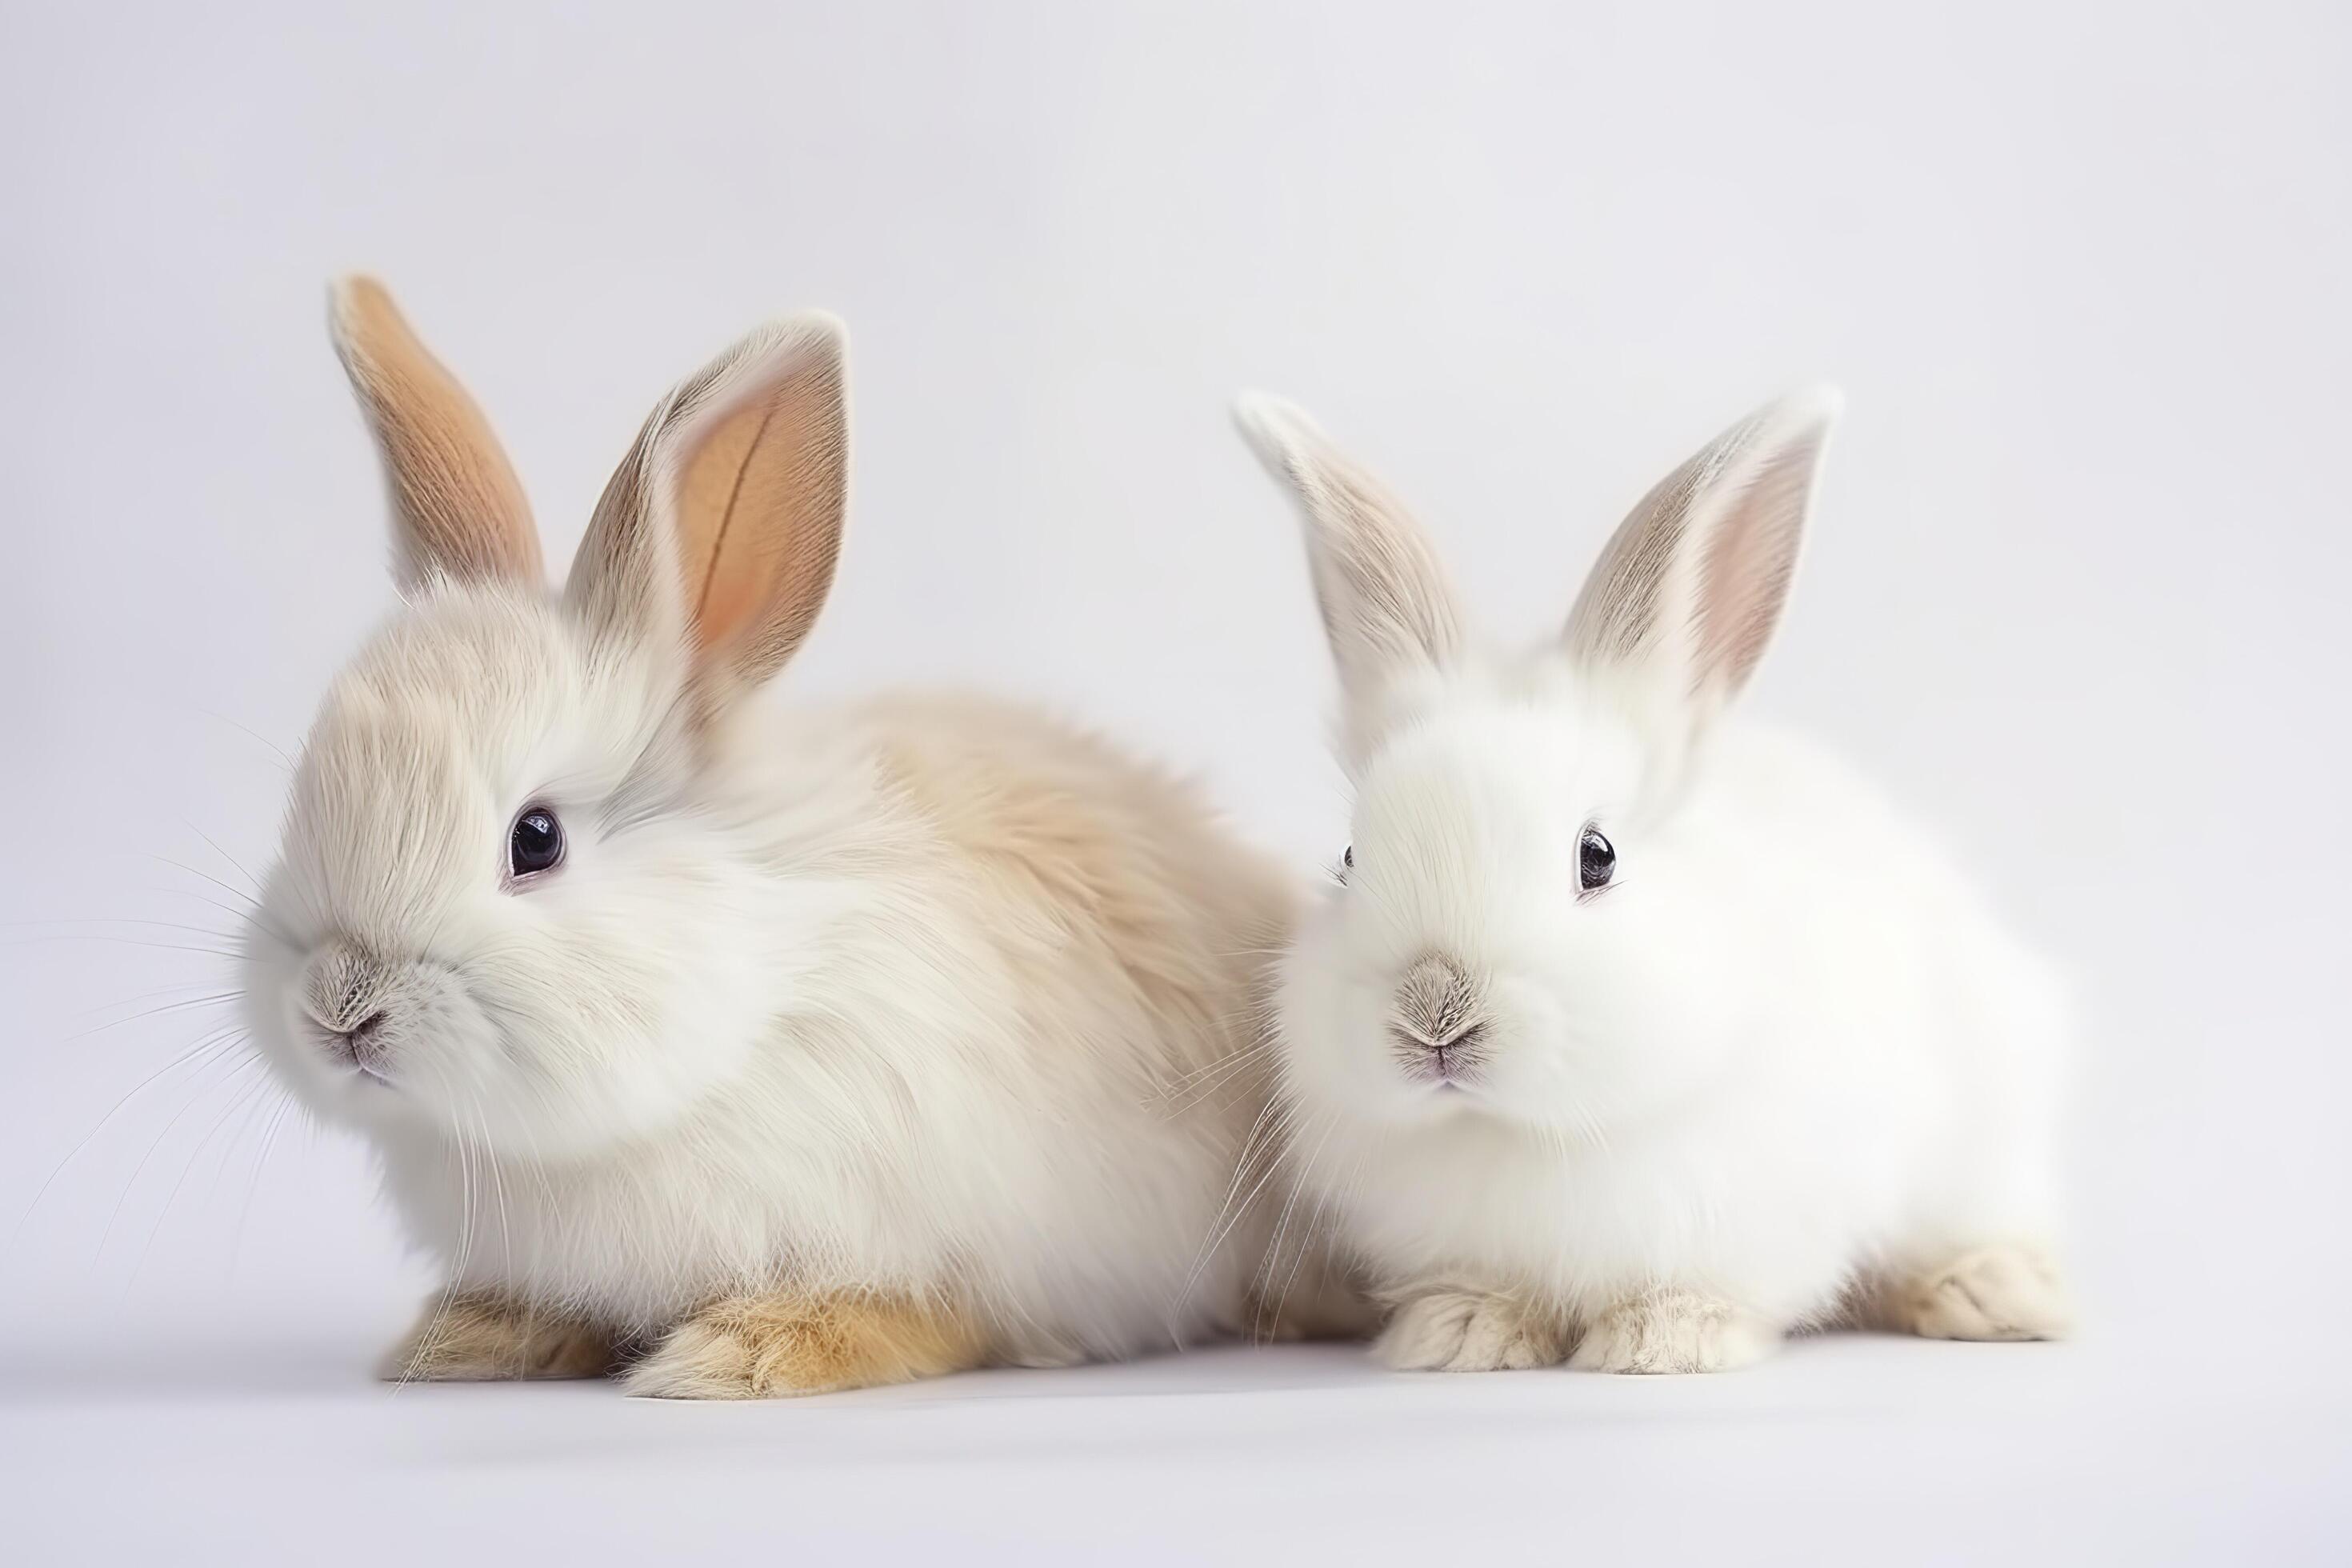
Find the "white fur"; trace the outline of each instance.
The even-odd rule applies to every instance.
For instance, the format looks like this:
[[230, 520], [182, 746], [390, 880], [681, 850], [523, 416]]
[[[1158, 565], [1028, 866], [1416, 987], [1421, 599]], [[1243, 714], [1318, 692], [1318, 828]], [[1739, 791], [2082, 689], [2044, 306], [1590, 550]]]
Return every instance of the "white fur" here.
[[[367, 1138], [406, 1232], [461, 1290], [485, 1290], [628, 1337], [657, 1335], [713, 1298], [774, 1289], [942, 1300], [985, 1332], [989, 1359], [1041, 1363], [1118, 1355], [1239, 1326], [1267, 1227], [1255, 1215], [1223, 1228], [1230, 1178], [1269, 1089], [1255, 1056], [1268, 957], [1288, 918], [1291, 890], [1180, 787], [1093, 741], [1026, 712], [972, 699], [886, 699], [829, 711], [782, 714], [691, 667], [658, 577], [674, 551], [631, 542], [664, 505], [626, 510], [628, 475], [677, 470], [661, 413], [610, 495], [576, 579], [604, 587], [559, 601], [533, 582], [430, 576], [330, 690], [305, 751], [244, 979], [249, 1021], [266, 1058], [313, 1111]], [[505, 877], [509, 825], [532, 802], [554, 807], [570, 839], [563, 865], [526, 886]], [[385, 1018], [376, 1076], [337, 1058], [330, 1031], [379, 1008]], [[716, 368], [726, 405], [736, 364], [791, 384], [748, 353]], [[795, 351], [835, 346], [829, 329], [771, 336]]]
[[[1517, 657], [1489, 658], [1353, 626], [1363, 619], [1450, 625], [1451, 589], [1433, 580], [1334, 594], [1333, 555], [1409, 565], [1427, 553], [1361, 536], [1414, 530], [1400, 508], [1328, 509], [1301, 485], [1319, 589], [1349, 687], [1353, 866], [1307, 920], [1285, 964], [1278, 1015], [1300, 1175], [1400, 1310], [1382, 1352], [1400, 1365], [1463, 1365], [1467, 1298], [1549, 1315], [1581, 1364], [1616, 1371], [1699, 1370], [1754, 1360], [1786, 1329], [1830, 1319], [1869, 1287], [1894, 1294], [1980, 1247], [2003, 1258], [2035, 1255], [2053, 1228], [2050, 1137], [2067, 1032], [2056, 987], [1929, 842], [1849, 770], [1787, 736], [1718, 713], [1746, 673], [1708, 648], [1760, 647], [1786, 581], [1724, 582], [1740, 562], [1790, 562], [1833, 401], [1782, 404], [1734, 431], [1637, 510], [1618, 543], [1670, 546], [1671, 563], [1647, 608], [1608, 602], [1623, 582], [1590, 590], [1566, 636]], [[1461, 1083], [1437, 1086], [1408, 1070], [1392, 1042], [1402, 976], [1433, 953], [1473, 976], [1483, 1058]], [[1285, 479], [1340, 461], [1302, 413], [1258, 399], [1243, 406], [1244, 426]], [[1606, 833], [1618, 856], [1614, 884], [1580, 898], [1579, 837], [1588, 823]], [[2007, 1332], [1954, 1337], [2035, 1337], [2064, 1324], [2055, 1281]], [[1484, 1365], [1525, 1364], [1526, 1339], [1491, 1333]], [[1367, 673], [1360, 649], [1403, 645], [1406, 651]], [[1901, 1326], [1939, 1332], [1915, 1309]]]

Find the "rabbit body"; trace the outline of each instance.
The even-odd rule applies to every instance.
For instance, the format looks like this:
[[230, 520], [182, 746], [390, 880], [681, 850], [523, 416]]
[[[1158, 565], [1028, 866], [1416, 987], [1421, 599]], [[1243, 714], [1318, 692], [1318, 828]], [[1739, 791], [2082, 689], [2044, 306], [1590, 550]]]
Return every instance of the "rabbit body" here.
[[408, 1229], [461, 1290], [499, 1290], [636, 1336], [656, 1334], [706, 1300], [789, 1279], [800, 1290], [950, 1298], [989, 1324], [990, 1360], [1040, 1364], [1126, 1355], [1241, 1327], [1260, 1220], [1235, 1226], [1228, 1245], [1206, 1254], [1262, 1084], [1240, 1080], [1196, 1096], [1192, 1083], [1253, 1040], [1265, 957], [1283, 929], [1291, 892], [1181, 788], [1092, 740], [1013, 706], [945, 694], [900, 697], [826, 712], [758, 714], [683, 850], [647, 848], [695, 868], [675, 900], [645, 910], [628, 962], [649, 969], [730, 971], [681, 988], [667, 1033], [738, 1042], [662, 1122], [581, 1157], [534, 1160], [530, 1104], [468, 1142], [462, 1100], [441, 1121], [395, 1124], [380, 1138], [385, 1184]]
[[[1301, 1110], [1305, 1179], [1390, 1291], [1411, 1297], [1427, 1281], [1462, 1281], [1547, 1304], [1564, 1325], [1586, 1325], [1651, 1291], [1679, 1287], [1732, 1304], [1774, 1330], [1827, 1321], [1987, 1245], [2048, 1242], [2053, 1205], [2049, 1151], [2066, 1031], [2055, 982], [1990, 917], [1975, 889], [1859, 778], [1790, 737], [1758, 727], [1726, 726], [1700, 782], [1674, 812], [1671, 843], [1646, 839], [1611, 909], [1578, 911], [1635, 920], [1637, 900], [1676, 911], [1648, 954], [1612, 951], [1609, 973], [1578, 969], [1573, 1039], [1554, 1072], [1529, 1073], [1528, 1121], [1458, 1108], [1427, 1120], [1336, 1113], [1328, 1130]], [[1338, 1007], [1322, 976], [1354, 962], [1341, 891], [1310, 921], [1286, 969], [1286, 1082], [1305, 1106], [1325, 1103], [1348, 1043], [1329, 1033]], [[1548, 742], [1507, 715], [1476, 729], [1513, 777], [1486, 782], [1512, 791]], [[1517, 1002], [1554, 1028], [1559, 1016], [1503, 980], [1496, 1011]], [[1630, 1073], [1607, 1065], [1617, 1051], [1648, 1054]], [[1491, 1050], [1510, 1048], [1499, 1024]]]
[[[902, 695], [799, 712], [754, 700], [806, 634], [831, 583], [845, 499], [845, 416], [838, 328], [812, 316], [754, 335], [664, 400], [605, 492], [562, 595], [547, 592], [521, 494], [478, 413], [372, 284], [338, 295], [337, 339], [387, 458], [406, 605], [331, 688], [306, 746], [245, 965], [247, 1018], [262, 1053], [313, 1112], [367, 1137], [405, 1229], [446, 1280], [387, 1369], [399, 1377], [581, 1375], [624, 1368], [637, 1393], [735, 1397], [854, 1386], [983, 1365], [1117, 1357], [1246, 1326], [1270, 1226], [1234, 1179], [1270, 1089], [1260, 1044], [1271, 963], [1292, 915], [1294, 890], [1182, 785], [1045, 716], [977, 697]], [[1316, 1268], [1290, 1321], [1306, 1324], [1325, 1277]]]
[[1785, 594], [1811, 476], [1833, 405], [1817, 400], [1765, 410], [1654, 490], [1613, 542], [1563, 636], [1516, 658], [1484, 657], [1465, 637], [1444, 572], [1402, 509], [1293, 408], [1258, 405], [1244, 424], [1304, 501], [1318, 590], [1348, 694], [1347, 759], [1359, 788], [1345, 879], [1306, 921], [1285, 964], [1278, 1013], [1294, 1174], [1396, 1309], [1379, 1348], [1393, 1365], [1461, 1369], [1574, 1363], [1613, 1371], [1705, 1371], [1755, 1360], [1793, 1327], [1856, 1318], [1948, 1338], [2045, 1338], [2064, 1330], [2068, 1310], [2049, 1253], [2055, 1224], [2052, 1144], [2069, 1026], [2057, 984], [1931, 842], [1849, 769], [1787, 735], [1723, 711], [1759, 653]]

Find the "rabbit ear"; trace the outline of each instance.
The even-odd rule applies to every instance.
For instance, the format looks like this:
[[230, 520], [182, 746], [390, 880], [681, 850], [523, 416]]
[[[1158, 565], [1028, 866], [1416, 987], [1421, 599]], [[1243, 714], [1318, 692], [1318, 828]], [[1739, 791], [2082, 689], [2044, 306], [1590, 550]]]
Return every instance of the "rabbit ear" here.
[[699, 676], [722, 688], [757, 685], [782, 665], [814, 626], [834, 578], [845, 510], [847, 463], [844, 332], [831, 315], [809, 313], [782, 320], [746, 337], [678, 386], [657, 406], [606, 488], [573, 565], [566, 598], [602, 632], [683, 649]]
[[1342, 683], [1353, 703], [1373, 700], [1401, 676], [1444, 668], [1457, 657], [1463, 641], [1457, 598], [1446, 571], [1410, 512], [1382, 484], [1337, 448], [1303, 409], [1264, 394], [1247, 394], [1235, 403], [1235, 423], [1270, 473], [1294, 489], [1301, 508], [1315, 592]]
[[355, 275], [337, 281], [331, 292], [331, 329], [334, 344], [379, 446], [392, 496], [398, 580], [406, 587], [437, 573], [467, 579], [506, 580], [538, 586], [543, 579], [540, 545], [520, 484], [481, 411], [450, 373], [423, 346], [380, 282]]
[[1646, 495], [1614, 533], [1585, 584], [1565, 629], [1570, 650], [1589, 667], [1622, 673], [1700, 722], [1742, 689], [1761, 657], [1786, 604], [1822, 456], [1843, 401], [1836, 390], [1823, 386], [1783, 398], [1763, 407], [1709, 444]]

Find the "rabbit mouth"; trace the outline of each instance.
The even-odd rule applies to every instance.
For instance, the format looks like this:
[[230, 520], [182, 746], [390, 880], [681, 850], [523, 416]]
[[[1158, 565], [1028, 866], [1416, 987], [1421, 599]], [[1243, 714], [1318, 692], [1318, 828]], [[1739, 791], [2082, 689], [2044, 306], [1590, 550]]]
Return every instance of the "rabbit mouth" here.
[[1479, 1081], [1487, 1059], [1486, 1046], [1488, 1028], [1484, 1020], [1468, 1023], [1444, 1038], [1433, 1040], [1399, 1024], [1389, 1026], [1391, 1052], [1407, 1079], [1445, 1094], [1464, 1092]]
[[381, 1046], [354, 1039], [352, 1033], [315, 1023], [306, 1032], [315, 1054], [331, 1065], [343, 1082], [368, 1085], [379, 1089], [393, 1089], [398, 1087], [390, 1072], [387, 1056]]
[[1466, 966], [1444, 953], [1430, 951], [1416, 960], [1402, 974], [1387, 1031], [1391, 1050], [1408, 1080], [1433, 1086], [1442, 1092], [1457, 1092], [1477, 1079], [1486, 1060], [1490, 1022], [1482, 1003], [1483, 984]]

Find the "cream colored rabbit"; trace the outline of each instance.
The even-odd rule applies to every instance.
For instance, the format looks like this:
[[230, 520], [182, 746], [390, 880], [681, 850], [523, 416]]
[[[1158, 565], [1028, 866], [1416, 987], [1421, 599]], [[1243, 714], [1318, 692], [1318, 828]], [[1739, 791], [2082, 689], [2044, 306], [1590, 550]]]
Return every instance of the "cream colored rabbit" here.
[[337, 289], [335, 341], [383, 450], [405, 605], [331, 685], [306, 746], [244, 978], [250, 1024], [272, 1064], [313, 1112], [369, 1140], [403, 1225], [448, 1281], [389, 1370], [427, 1379], [625, 1373], [634, 1393], [738, 1397], [852, 1387], [993, 1363], [1053, 1364], [1127, 1354], [1245, 1325], [1268, 1228], [1264, 1204], [1221, 1227], [1232, 1176], [1266, 1089], [1250, 1057], [1264, 1003], [1261, 974], [1292, 913], [1288, 886], [1166, 776], [1029, 710], [968, 697], [909, 696], [793, 713], [755, 700], [813, 628], [835, 574], [847, 472], [842, 332], [831, 318], [804, 314], [755, 332], [663, 398], [609, 483], [561, 595], [550, 592], [521, 490], [481, 416], [371, 281]]

